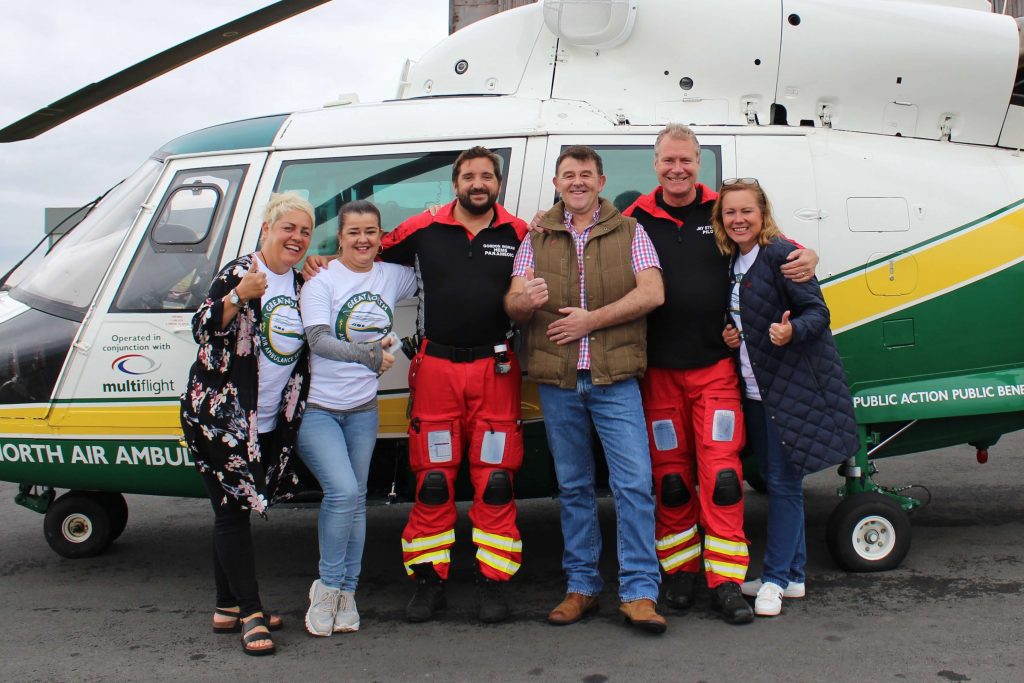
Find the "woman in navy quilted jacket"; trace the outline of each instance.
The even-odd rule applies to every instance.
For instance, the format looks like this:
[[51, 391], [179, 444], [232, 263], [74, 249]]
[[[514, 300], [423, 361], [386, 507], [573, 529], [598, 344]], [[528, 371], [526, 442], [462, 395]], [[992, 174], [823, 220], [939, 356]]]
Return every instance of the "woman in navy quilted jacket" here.
[[859, 445], [852, 403], [840, 358], [829, 329], [830, 316], [816, 278], [801, 284], [782, 277], [779, 268], [797, 245], [783, 238], [772, 216], [770, 201], [755, 178], [726, 180], [711, 214], [719, 250], [732, 256], [733, 287], [728, 312], [732, 322], [724, 328], [723, 339], [736, 353], [744, 390], [743, 404], [749, 445], [756, 456], [769, 494], [767, 541], [761, 578], [743, 583], [742, 590], [747, 596], [755, 596], [755, 614], [763, 617], [779, 615], [783, 598], [803, 597], [806, 555], [802, 480], [805, 475], [839, 463], [855, 453]]

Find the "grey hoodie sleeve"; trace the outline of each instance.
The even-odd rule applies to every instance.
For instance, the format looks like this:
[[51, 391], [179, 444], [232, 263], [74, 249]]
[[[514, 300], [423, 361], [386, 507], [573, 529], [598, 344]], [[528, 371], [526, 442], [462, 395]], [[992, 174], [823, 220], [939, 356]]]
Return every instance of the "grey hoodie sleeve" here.
[[380, 344], [376, 342], [366, 343], [356, 343], [339, 340], [331, 332], [330, 325], [312, 325], [305, 327], [306, 339], [313, 353], [324, 358], [340, 361], [360, 363], [375, 372], [379, 372], [382, 364], [383, 356], [383, 350]]

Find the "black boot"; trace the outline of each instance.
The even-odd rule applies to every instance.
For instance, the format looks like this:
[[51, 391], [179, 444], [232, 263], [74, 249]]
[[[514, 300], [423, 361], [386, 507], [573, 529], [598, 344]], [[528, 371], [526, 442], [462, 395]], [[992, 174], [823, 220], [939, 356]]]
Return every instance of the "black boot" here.
[[739, 584], [727, 582], [720, 585], [712, 591], [711, 607], [722, 615], [726, 622], [733, 624], [750, 623], [753, 619], [753, 611], [742, 594]]
[[700, 573], [680, 571], [666, 576], [663, 582], [664, 599], [670, 607], [680, 610], [686, 610], [693, 606]]
[[476, 579], [479, 608], [479, 620], [485, 623], [498, 623], [507, 619], [509, 615], [509, 610], [503, 589], [504, 582], [489, 579], [478, 572]]
[[434, 618], [436, 612], [446, 607], [446, 601], [443, 580], [438, 576], [431, 563], [411, 565], [417, 580], [417, 590], [405, 609], [407, 621], [416, 623], [428, 621]]

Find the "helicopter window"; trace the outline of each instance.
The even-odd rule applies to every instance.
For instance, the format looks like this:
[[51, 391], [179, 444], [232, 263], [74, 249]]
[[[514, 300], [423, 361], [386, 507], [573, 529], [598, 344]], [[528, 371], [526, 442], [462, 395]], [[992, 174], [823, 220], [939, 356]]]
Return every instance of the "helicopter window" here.
[[148, 160], [139, 170], [109, 192], [89, 214], [70, 232], [52, 247], [45, 242], [12, 273], [5, 284], [11, 288], [11, 297], [37, 309], [70, 320], [81, 321], [124, 238], [163, 167], [158, 161]]
[[[337, 218], [340, 207], [347, 202], [360, 199], [373, 201], [381, 211], [382, 229], [389, 231], [406, 219], [433, 205], [446, 204], [454, 199], [451, 181], [452, 164], [462, 149], [454, 150], [295, 161], [282, 164], [275, 192], [298, 191], [315, 206], [316, 223], [309, 254], [334, 254], [337, 250]], [[502, 160], [502, 168], [508, 168], [511, 148], [492, 149]], [[498, 201], [503, 203], [505, 188], [503, 183]]]
[[195, 310], [203, 299], [218, 268], [226, 235], [239, 189], [247, 167], [231, 167], [181, 171], [174, 178], [129, 269], [111, 310], [121, 312], [141, 312]]
[[[625, 209], [643, 194], [649, 193], [658, 183], [653, 168], [653, 150], [651, 146], [631, 146], [591, 145], [601, 156], [607, 181], [602, 195], [611, 199], [614, 205], [621, 211]], [[722, 174], [721, 147], [716, 145], [708, 145], [701, 148], [701, 164], [698, 180], [709, 187], [716, 188], [720, 187]]]
[[201, 243], [209, 233], [220, 197], [220, 190], [216, 186], [202, 185], [196, 183], [187, 187], [177, 189], [166, 203], [152, 232], [151, 240], [159, 245], [173, 245], [184, 244], [195, 245]]

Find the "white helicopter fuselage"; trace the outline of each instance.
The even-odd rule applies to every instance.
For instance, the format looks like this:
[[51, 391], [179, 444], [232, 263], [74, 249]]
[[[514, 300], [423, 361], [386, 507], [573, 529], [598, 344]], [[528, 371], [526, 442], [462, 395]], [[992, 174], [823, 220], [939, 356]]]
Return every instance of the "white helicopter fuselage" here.
[[[546, 2], [502, 14], [459, 31], [404, 70], [396, 101], [344, 105], [217, 126], [171, 141], [106, 198], [76, 231], [0, 296], [0, 335], [12, 346], [0, 387], [0, 478], [25, 484], [172, 495], [204, 495], [180, 438], [177, 401], [195, 353], [189, 320], [219, 267], [258, 246], [263, 207], [273, 191], [298, 190], [318, 208], [311, 254], [334, 251], [338, 208], [352, 199], [371, 199], [381, 208], [385, 230], [428, 207], [452, 201], [451, 164], [458, 152], [476, 144], [496, 150], [505, 164], [500, 203], [525, 219], [554, 202], [554, 162], [564, 145], [588, 144], [604, 156], [608, 199], [622, 201], [656, 187], [652, 148], [658, 131], [669, 121], [693, 125], [702, 146], [701, 181], [713, 188], [729, 177], [756, 177], [767, 191], [785, 234], [820, 254], [819, 274], [868, 448], [908, 423], [926, 422], [931, 428], [904, 437], [880, 456], [968, 441], [986, 447], [1007, 431], [1024, 427], [1024, 349], [1020, 345], [1024, 259], [1024, 108], [1013, 100], [1020, 44], [1014, 20], [980, 11], [976, 2], [794, 0]], [[382, 379], [380, 437], [401, 438], [406, 431], [406, 363], [400, 360]], [[401, 336], [414, 331], [415, 302], [403, 302], [394, 328]], [[522, 411], [529, 421], [541, 418], [535, 391], [527, 384]], [[33, 334], [49, 335], [49, 357], [32, 345]], [[536, 496], [551, 490], [550, 477], [537, 475]], [[516, 483], [521, 494], [531, 489], [524, 477]]]

